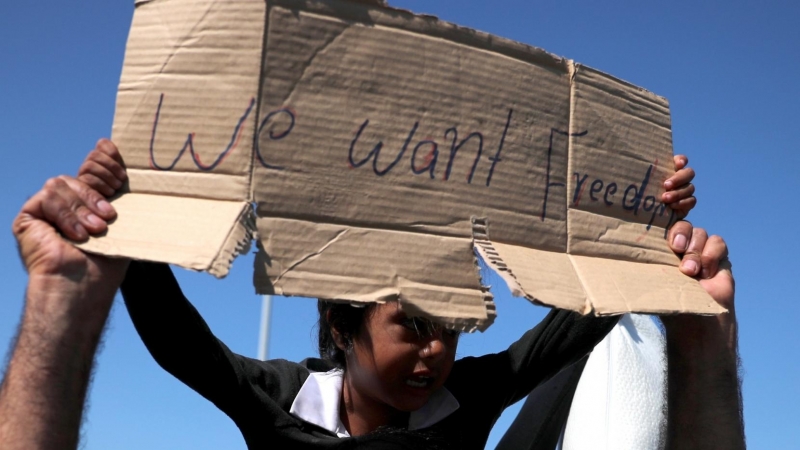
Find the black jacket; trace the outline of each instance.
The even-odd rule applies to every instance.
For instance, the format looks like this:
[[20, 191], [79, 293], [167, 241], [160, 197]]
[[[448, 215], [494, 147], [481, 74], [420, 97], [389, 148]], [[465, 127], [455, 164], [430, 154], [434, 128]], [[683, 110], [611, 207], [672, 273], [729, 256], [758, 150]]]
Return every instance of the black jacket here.
[[233, 353], [215, 337], [194, 307], [186, 300], [168, 266], [160, 264], [132, 262], [122, 286], [122, 294], [136, 330], [159, 365], [214, 404], [236, 423], [250, 449], [423, 448], [482, 449], [495, 422], [506, 407], [522, 399], [537, 386], [585, 355], [611, 330], [618, 319], [588, 317], [562, 310], [553, 310], [541, 322], [503, 352], [476, 357], [468, 357], [456, 361], [445, 386], [459, 402], [461, 408], [429, 428], [417, 431], [383, 430], [374, 435], [354, 438], [337, 438], [328, 431], [294, 417], [288, 413], [296, 395], [311, 371], [327, 371], [334, 368], [329, 362], [310, 358], [299, 364], [283, 360], [260, 361]]

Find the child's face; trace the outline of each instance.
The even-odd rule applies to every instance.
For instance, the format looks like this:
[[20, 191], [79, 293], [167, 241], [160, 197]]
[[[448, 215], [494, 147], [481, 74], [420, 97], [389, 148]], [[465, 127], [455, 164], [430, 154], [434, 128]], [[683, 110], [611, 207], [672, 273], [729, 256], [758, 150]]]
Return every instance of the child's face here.
[[454, 363], [459, 334], [419, 319], [409, 319], [396, 301], [376, 306], [366, 316], [361, 330], [353, 340], [353, 351], [347, 354], [347, 376], [355, 395], [376, 406], [384, 405], [403, 412], [410, 412], [421, 408], [435, 391], [441, 387], [449, 375]]

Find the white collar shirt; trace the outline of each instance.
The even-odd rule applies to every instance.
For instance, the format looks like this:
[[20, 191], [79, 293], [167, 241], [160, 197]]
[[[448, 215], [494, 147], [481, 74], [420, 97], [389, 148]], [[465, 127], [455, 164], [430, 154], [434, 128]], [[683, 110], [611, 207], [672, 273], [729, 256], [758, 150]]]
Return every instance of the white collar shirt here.
[[[346, 437], [350, 436], [340, 419], [339, 410], [343, 381], [343, 370], [335, 369], [328, 372], [312, 372], [302, 386], [294, 400], [289, 412], [295, 417], [318, 426], [333, 433], [338, 437]], [[451, 414], [459, 408], [459, 402], [446, 388], [442, 387], [433, 393], [426, 404], [420, 409], [410, 413], [408, 429], [413, 430], [425, 428], [434, 425]]]

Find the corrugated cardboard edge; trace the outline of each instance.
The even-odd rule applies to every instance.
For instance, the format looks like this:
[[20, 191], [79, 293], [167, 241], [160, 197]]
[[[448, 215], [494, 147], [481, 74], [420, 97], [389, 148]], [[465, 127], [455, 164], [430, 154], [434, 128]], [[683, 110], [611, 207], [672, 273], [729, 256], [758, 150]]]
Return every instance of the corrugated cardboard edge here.
[[218, 278], [224, 277], [229, 271], [233, 261], [236, 257], [249, 251], [256, 232], [255, 219], [252, 206], [249, 203], [241, 212], [215, 259], [212, 262], [208, 272]]
[[473, 241], [475, 249], [487, 264], [494, 269], [497, 274], [505, 281], [512, 295], [519, 297], [528, 297], [511, 270], [501, 257], [489, 239], [488, 234], [488, 220], [485, 218], [472, 217], [473, 231]]

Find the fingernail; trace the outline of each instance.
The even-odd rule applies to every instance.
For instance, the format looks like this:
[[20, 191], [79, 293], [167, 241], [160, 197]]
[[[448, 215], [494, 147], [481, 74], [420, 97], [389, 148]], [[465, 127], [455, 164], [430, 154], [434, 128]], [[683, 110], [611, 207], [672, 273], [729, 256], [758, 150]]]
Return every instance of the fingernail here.
[[87, 233], [85, 229], [80, 223], [76, 223], [73, 227], [74, 230], [76, 234], [76, 238], [79, 240], [85, 239], [87, 237]]
[[102, 219], [97, 216], [93, 214], [90, 214], [86, 215], [86, 221], [90, 223], [92, 226], [96, 227], [100, 227], [104, 225], [105, 223]]
[[668, 180], [664, 182], [664, 187], [667, 189], [671, 189], [673, 185], [673, 182], [670, 180]]
[[705, 266], [701, 270], [701, 278], [706, 279], [710, 278], [708, 270]]
[[115, 211], [114, 210], [110, 203], [105, 200], [101, 200], [96, 203], [97, 208], [102, 212], [105, 214], [111, 214]]
[[673, 244], [674, 248], [681, 251], [685, 251], [687, 246], [687, 239], [684, 235], [680, 234], [679, 234], [674, 237]]
[[695, 274], [697, 273], [698, 267], [697, 263], [693, 260], [688, 260], [683, 263], [683, 267], [690, 272], [690, 273]]

